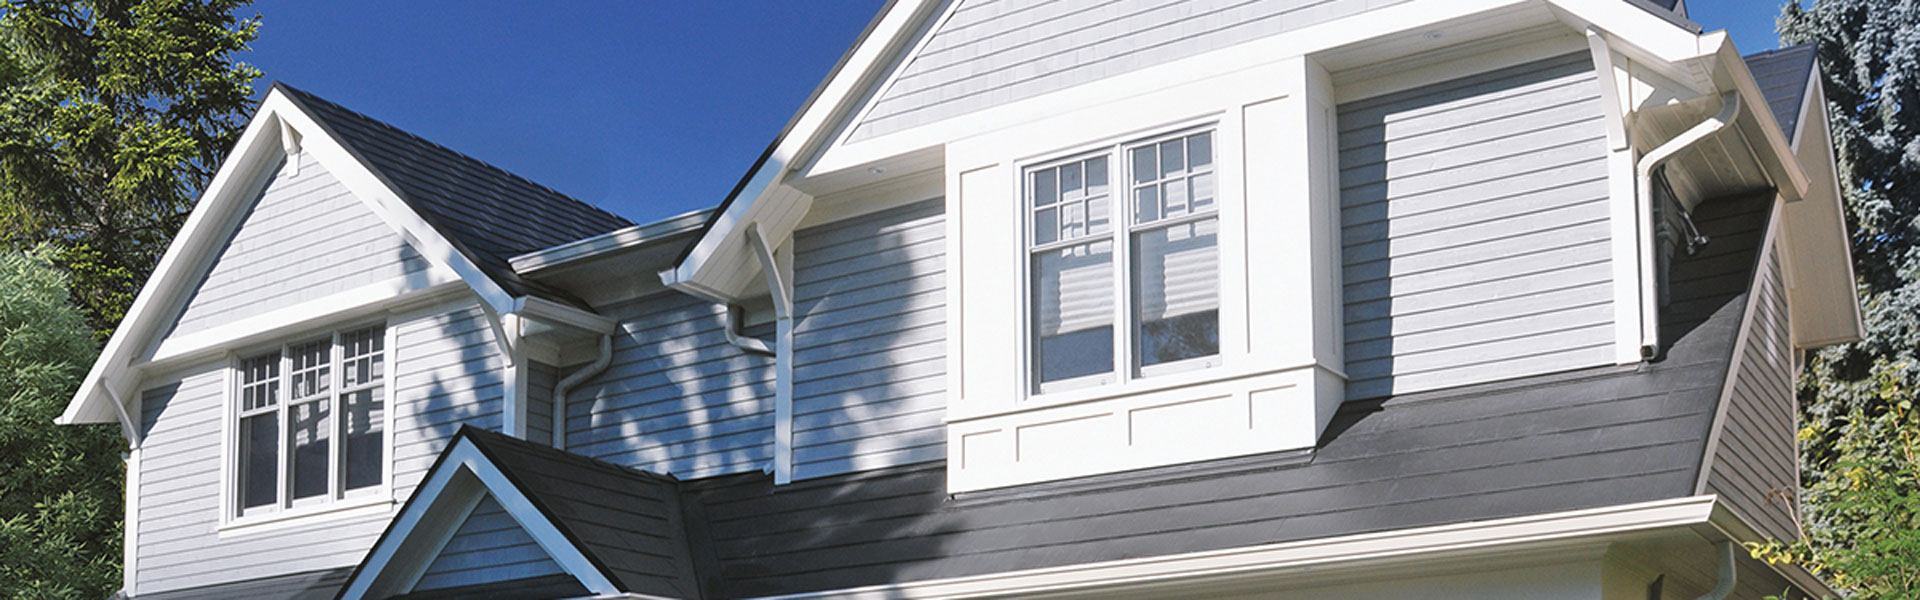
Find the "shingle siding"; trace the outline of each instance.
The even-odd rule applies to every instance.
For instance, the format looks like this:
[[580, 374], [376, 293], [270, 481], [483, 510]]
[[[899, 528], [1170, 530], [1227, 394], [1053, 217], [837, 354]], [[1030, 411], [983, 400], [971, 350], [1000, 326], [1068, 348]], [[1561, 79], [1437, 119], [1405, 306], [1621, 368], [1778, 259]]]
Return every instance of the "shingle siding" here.
[[443, 589], [564, 573], [561, 568], [492, 496], [488, 494], [474, 509], [431, 563], [415, 587], [415, 591]]
[[766, 469], [771, 466], [773, 433], [774, 367], [772, 358], [745, 353], [725, 340], [725, 307], [677, 293], [662, 293], [603, 308], [602, 313], [620, 321], [614, 340], [614, 357], [605, 371], [569, 394], [567, 405], [567, 451], [643, 470], [688, 478]]
[[282, 166], [246, 213], [187, 302], [168, 337], [187, 334], [317, 298], [429, 269], [431, 265], [308, 153], [300, 154], [298, 175]]
[[794, 477], [814, 477], [870, 468], [934, 460], [945, 457], [945, 264], [944, 207], [940, 199], [932, 199], [803, 230], [795, 234], [794, 411]]
[[864, 119], [856, 125], [850, 138], [855, 141], [880, 136], [1247, 42], [1399, 3], [1406, 0], [1075, 0], [1039, 3], [1014, 0], [958, 0], [960, 4], [886, 89], [881, 91]]
[[1599, 89], [1588, 57], [1578, 53], [1347, 104], [1338, 107], [1348, 397], [1358, 399], [1608, 364], [1613, 358], [1613, 310], [1606, 152]]
[[1796, 516], [1798, 479], [1793, 357], [1789, 336], [1780, 256], [1777, 249], [1763, 257], [1752, 293], [1756, 295], [1743, 345], [1727, 406], [1706, 490], [1720, 496], [1764, 534], [1775, 539], [1790, 540], [1799, 538]]

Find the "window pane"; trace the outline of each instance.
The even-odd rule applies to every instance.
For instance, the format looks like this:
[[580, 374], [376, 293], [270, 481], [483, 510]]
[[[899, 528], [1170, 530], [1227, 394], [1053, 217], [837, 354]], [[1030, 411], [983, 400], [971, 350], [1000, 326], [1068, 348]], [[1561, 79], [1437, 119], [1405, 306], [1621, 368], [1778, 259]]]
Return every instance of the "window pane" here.
[[1034, 341], [1033, 345], [1035, 380], [1042, 383], [1111, 372], [1113, 343], [1112, 241], [1102, 240], [1033, 254], [1032, 297]]
[[239, 487], [242, 508], [250, 508], [275, 504], [276, 500], [279, 434], [277, 413], [267, 413], [241, 419], [239, 459], [241, 463]]
[[1160, 219], [1160, 200], [1158, 192], [1158, 186], [1149, 186], [1135, 189], [1135, 224], [1149, 223]]
[[1160, 171], [1158, 175], [1163, 177], [1167, 175], [1181, 171], [1185, 169], [1184, 143], [1180, 138], [1163, 142], [1159, 145], [1160, 159]]
[[384, 328], [379, 326], [341, 334], [343, 358], [342, 372], [345, 386], [355, 386], [378, 380], [384, 376]]
[[247, 411], [276, 405], [278, 401], [280, 355], [277, 353], [251, 358], [244, 361], [241, 368], [242, 380], [242, 398], [241, 411]]
[[1105, 233], [1109, 231], [1112, 210], [1110, 197], [1103, 195], [1089, 197], [1085, 202], [1089, 233], [1095, 235]]
[[1195, 170], [1212, 164], [1212, 147], [1211, 132], [1203, 132], [1188, 137], [1189, 167]]
[[325, 495], [328, 490], [329, 452], [330, 429], [328, 424], [329, 404], [326, 400], [289, 405], [289, 432], [293, 446], [291, 471], [294, 499]]
[[1034, 216], [1034, 244], [1046, 244], [1057, 240], [1059, 236], [1059, 225], [1056, 209], [1048, 208], [1036, 212]]
[[383, 476], [384, 391], [377, 387], [347, 395], [344, 400], [345, 450], [344, 472], [342, 478], [346, 489], [350, 490], [380, 484]]
[[1135, 291], [1137, 363], [1141, 367], [1216, 354], [1219, 350], [1218, 279], [1216, 242], [1217, 219], [1208, 219], [1137, 233], [1135, 239], [1133, 272]]
[[1061, 236], [1065, 239], [1075, 239], [1086, 235], [1085, 226], [1085, 208], [1083, 203], [1073, 202], [1061, 205]]
[[289, 348], [291, 364], [290, 381], [290, 399], [303, 399], [326, 393], [330, 390], [331, 374], [331, 345], [329, 341], [322, 340], [294, 346]]
[[1193, 176], [1188, 179], [1191, 197], [1190, 205], [1195, 212], [1207, 210], [1213, 207], [1215, 194], [1214, 183], [1214, 175], [1211, 171]]
[[1036, 171], [1032, 175], [1032, 196], [1033, 206], [1038, 207], [1051, 205], [1058, 199], [1057, 176], [1056, 170], [1050, 168]]
[[1088, 195], [1104, 194], [1108, 184], [1107, 159], [1104, 155], [1088, 159], [1084, 161], [1086, 172], [1086, 187]]
[[1154, 146], [1150, 145], [1131, 150], [1132, 171], [1133, 183], [1139, 183], [1149, 182], [1158, 179], [1158, 161]]
[[1083, 184], [1081, 166], [1080, 162], [1059, 167], [1060, 179], [1061, 198], [1066, 199], [1076, 198], [1082, 196]]
[[1181, 179], [1176, 179], [1163, 184], [1163, 193], [1164, 215], [1169, 218], [1187, 215], [1191, 213], [1188, 201], [1188, 188], [1185, 181]]

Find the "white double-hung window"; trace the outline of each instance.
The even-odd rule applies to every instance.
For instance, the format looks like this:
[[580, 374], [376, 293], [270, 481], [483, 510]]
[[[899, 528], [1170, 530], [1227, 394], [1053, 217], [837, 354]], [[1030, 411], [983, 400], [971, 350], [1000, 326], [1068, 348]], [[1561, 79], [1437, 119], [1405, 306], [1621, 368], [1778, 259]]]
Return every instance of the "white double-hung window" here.
[[371, 491], [385, 481], [385, 429], [386, 389], [385, 327], [374, 326], [334, 333], [289, 344], [272, 351], [242, 358], [236, 368], [234, 480], [235, 508], [238, 516], [316, 505]]
[[1028, 238], [1028, 349], [1031, 392], [1039, 393], [1150, 376], [1167, 371], [1216, 364], [1219, 353], [1219, 281], [1213, 131], [1198, 130], [1144, 140], [1029, 168], [1024, 175]]

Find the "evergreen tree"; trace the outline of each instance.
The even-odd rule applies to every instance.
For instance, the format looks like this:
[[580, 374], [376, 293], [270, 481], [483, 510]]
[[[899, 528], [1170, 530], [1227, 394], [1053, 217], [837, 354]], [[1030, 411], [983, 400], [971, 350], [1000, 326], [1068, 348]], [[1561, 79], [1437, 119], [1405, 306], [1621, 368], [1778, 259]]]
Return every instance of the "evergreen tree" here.
[[1755, 554], [1770, 560], [1796, 562], [1813, 569], [1858, 598], [1920, 598], [1920, 416], [1915, 413], [1914, 392], [1920, 389], [1920, 164], [1920, 6], [1913, 0], [1821, 0], [1810, 8], [1789, 0], [1778, 22], [1782, 43], [1816, 45], [1852, 236], [1854, 261], [1868, 329], [1865, 340], [1815, 353], [1801, 379], [1803, 501], [1807, 539], [1754, 546]]
[[52, 424], [95, 357], [94, 341], [81, 313], [70, 301], [66, 274], [51, 263], [49, 250], [0, 253], [0, 456], [6, 461], [0, 465], [0, 598], [106, 598], [120, 583], [123, 463], [118, 458], [124, 445], [119, 430], [110, 426], [57, 427]]
[[72, 274], [77, 299], [100, 339], [117, 324], [227, 150], [231, 147], [251, 106], [252, 84], [259, 71], [233, 59], [256, 35], [259, 19], [237, 20], [232, 13], [247, 0], [0, 0], [0, 237], [17, 251], [52, 242], [56, 261]]

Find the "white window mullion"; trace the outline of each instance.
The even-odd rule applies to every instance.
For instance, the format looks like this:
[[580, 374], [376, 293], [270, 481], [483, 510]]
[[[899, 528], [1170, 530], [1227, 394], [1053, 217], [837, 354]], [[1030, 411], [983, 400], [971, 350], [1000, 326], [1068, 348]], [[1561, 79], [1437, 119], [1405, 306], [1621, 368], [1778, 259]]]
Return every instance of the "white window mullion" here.
[[341, 467], [346, 446], [344, 401], [344, 373], [342, 338], [339, 332], [333, 332], [331, 339], [329, 359], [329, 395], [325, 402], [329, 403], [329, 421], [326, 426], [329, 432], [328, 463], [328, 498], [338, 499], [344, 495], [341, 473]]
[[283, 344], [280, 349], [280, 366], [278, 376], [281, 399], [276, 404], [276, 414], [279, 444], [278, 444], [276, 477], [277, 481], [277, 499], [276, 506], [283, 510], [291, 507], [292, 500], [291, 485], [292, 452], [291, 413], [289, 408], [294, 391], [291, 384], [292, 364], [290, 353], [291, 347]]
[[1111, 228], [1114, 247], [1113, 260], [1114, 304], [1116, 311], [1114, 322], [1113, 362], [1118, 383], [1125, 384], [1133, 378], [1131, 365], [1132, 347], [1132, 332], [1135, 326], [1130, 290], [1131, 282], [1131, 228], [1123, 225], [1132, 223], [1132, 209], [1133, 169], [1123, 147], [1116, 146], [1112, 151], [1112, 160], [1119, 174], [1117, 185], [1110, 185], [1110, 189], [1125, 190], [1127, 193], [1114, 193], [1115, 201], [1111, 202], [1114, 225], [1120, 225]]

